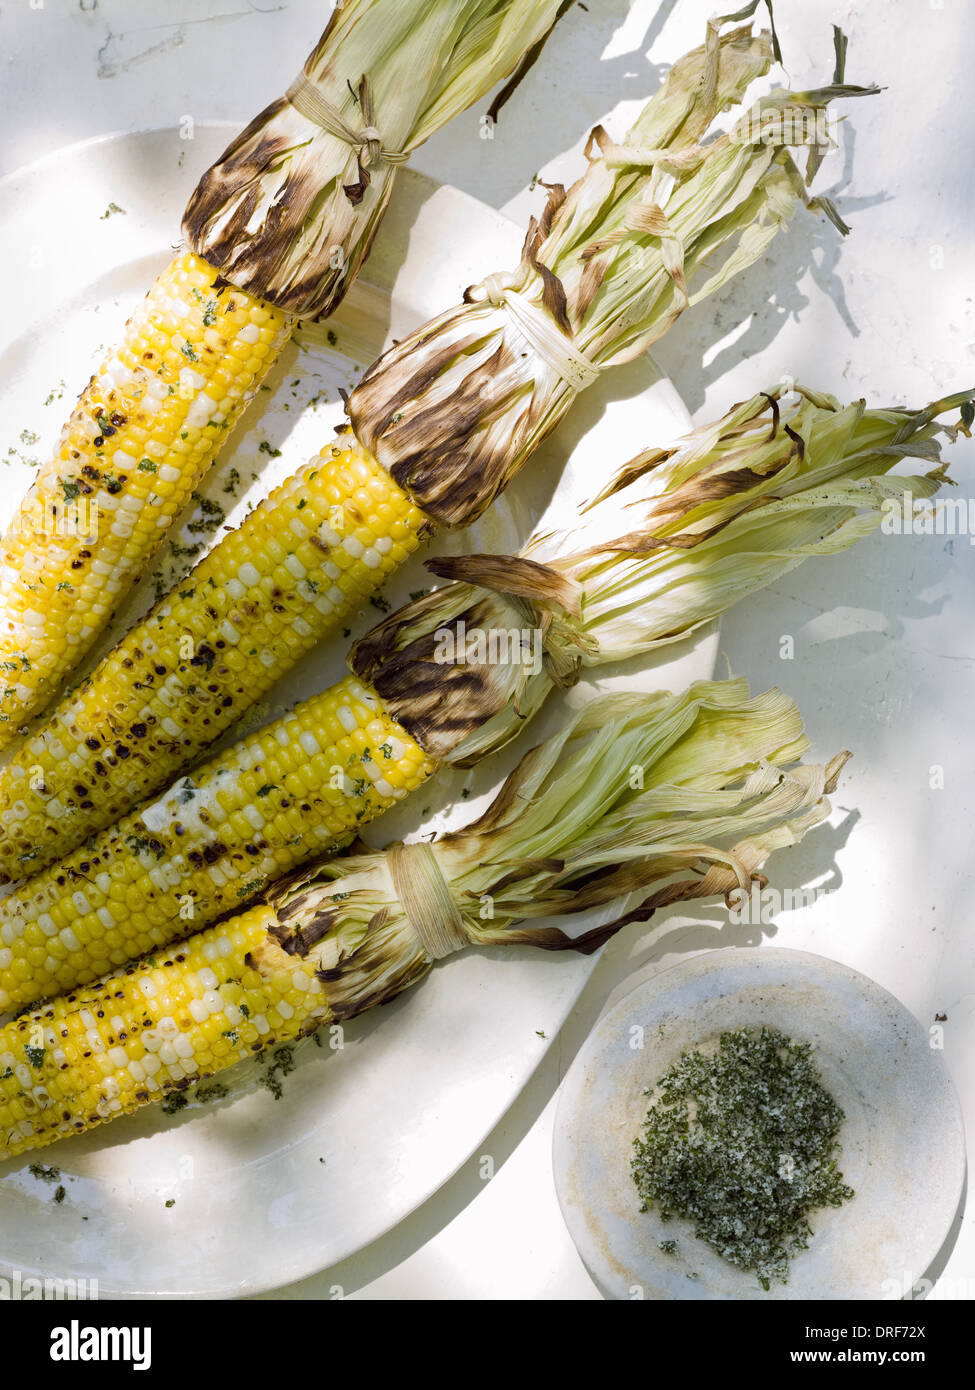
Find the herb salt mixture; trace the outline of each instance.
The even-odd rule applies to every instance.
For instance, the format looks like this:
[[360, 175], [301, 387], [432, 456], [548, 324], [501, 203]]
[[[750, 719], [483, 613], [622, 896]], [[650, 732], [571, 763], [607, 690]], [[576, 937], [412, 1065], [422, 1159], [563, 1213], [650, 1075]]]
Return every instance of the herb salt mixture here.
[[634, 1140], [633, 1176], [645, 1211], [656, 1205], [665, 1221], [676, 1215], [694, 1222], [695, 1234], [733, 1264], [755, 1272], [766, 1291], [774, 1278], [787, 1283], [789, 1257], [806, 1248], [812, 1233], [806, 1217], [815, 1208], [840, 1205], [854, 1195], [836, 1168], [837, 1137], [845, 1115], [824, 1087], [811, 1058], [811, 1047], [765, 1026], [760, 1031], [744, 1029], [723, 1033], [716, 1051], [688, 1050], [646, 1095], [655, 1097], [644, 1123], [643, 1137]]

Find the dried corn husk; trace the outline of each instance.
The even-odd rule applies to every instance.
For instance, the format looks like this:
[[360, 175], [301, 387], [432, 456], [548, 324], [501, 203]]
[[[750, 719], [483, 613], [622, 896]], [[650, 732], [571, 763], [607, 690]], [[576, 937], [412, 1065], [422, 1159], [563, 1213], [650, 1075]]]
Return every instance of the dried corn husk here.
[[[807, 747], [797, 706], [777, 689], [750, 699], [746, 681], [697, 682], [681, 695], [618, 695], [595, 700], [555, 736], [524, 756], [484, 815], [468, 827], [434, 841], [333, 859], [281, 885], [268, 898], [278, 917], [274, 935], [286, 953], [317, 961], [333, 1018], [345, 1019], [390, 998], [422, 977], [434, 961], [468, 945], [529, 945], [551, 950], [593, 951], [629, 921], [645, 920], [664, 905], [713, 896], [744, 902], [772, 850], [795, 843], [830, 812], [827, 799], [849, 754], [840, 754], [826, 766], [794, 765]], [[576, 914], [632, 895], [640, 901], [605, 925], [579, 934], [535, 922], [556, 914]]]
[[[698, 428], [671, 448], [646, 450], [625, 466], [571, 531], [532, 537], [521, 556], [460, 556], [429, 561], [433, 573], [455, 581], [398, 611], [361, 639], [350, 656], [351, 668], [373, 684], [396, 715], [434, 755], [464, 766], [515, 737], [556, 686], [569, 684], [582, 670], [639, 655], [682, 638], [810, 557], [835, 554], [878, 529], [888, 509], [932, 497], [947, 479], [937, 434], [955, 430], [937, 418], [961, 408], [963, 429], [975, 392], [967, 390], [921, 410], [869, 409], [800, 387], [790, 402], [778, 386], [734, 407], [717, 422]], [[540, 671], [519, 660], [498, 661], [479, 644], [479, 633], [539, 630], [545, 654]], [[891, 473], [903, 458], [918, 458], [934, 466], [921, 475]]]
[[752, 81], [767, 71], [772, 59], [771, 39], [744, 26], [722, 34], [714, 21], [705, 44], [679, 60], [620, 145], [598, 126], [587, 147], [588, 169], [569, 191], [552, 186], [543, 215], [530, 225], [520, 265], [511, 273], [492, 275], [467, 291], [463, 301], [393, 347], [367, 372], [347, 404], [355, 433], [426, 512], [443, 525], [465, 524], [483, 511], [585, 388], [606, 368], [628, 361], [660, 338], [685, 308], [715, 292], [763, 252], [799, 202], [833, 213], [826, 201], [810, 200], [787, 145], [802, 134], [803, 120], [814, 142], [830, 139], [820, 119], [833, 98], [877, 91], [840, 84], [803, 94], [777, 90], [761, 100], [724, 134], [716, 134], [719, 113], [741, 102]]
[[202, 177], [185, 211], [182, 233], [191, 249], [219, 268], [228, 281], [296, 315], [315, 319], [333, 312], [366, 257], [390, 195], [395, 171], [414, 149], [458, 113], [479, 99], [545, 37], [561, 11], [558, 0], [361, 0], [337, 4], [324, 34], [286, 95], [266, 107]]

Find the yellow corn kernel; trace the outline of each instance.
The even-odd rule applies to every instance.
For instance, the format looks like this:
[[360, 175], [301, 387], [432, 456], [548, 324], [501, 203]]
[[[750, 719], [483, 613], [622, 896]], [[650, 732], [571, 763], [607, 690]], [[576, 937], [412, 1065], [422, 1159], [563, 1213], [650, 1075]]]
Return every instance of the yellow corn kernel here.
[[0, 882], [16, 879], [54, 862], [173, 779], [347, 615], [362, 604], [417, 547], [424, 517], [387, 473], [349, 437], [327, 447], [259, 506], [123, 639], [78, 689], [61, 700], [42, 728], [30, 737], [0, 774]]
[[127, 325], [122, 344], [107, 356], [83, 393], [62, 434], [54, 461], [41, 468], [0, 548], [0, 745], [9, 741], [23, 720], [45, 706], [65, 676], [84, 656], [184, 505], [289, 335], [292, 321], [282, 312], [231, 286], [216, 287], [217, 270], [190, 252], [179, 255], [161, 275]]
[[273, 879], [322, 852], [347, 842], [359, 829], [429, 778], [436, 766], [401, 725], [388, 715], [378, 694], [350, 675], [329, 690], [298, 705], [290, 714], [252, 734], [171, 787], [164, 794], [26, 882], [0, 902], [0, 1013], [83, 984], [143, 953], [203, 927], [223, 913], [238, 907]]
[[0, 1158], [12, 1157], [135, 1111], [270, 1046], [296, 1039], [329, 1017], [326, 994], [311, 964], [283, 953], [267, 935], [275, 914], [259, 906], [82, 991], [56, 998], [0, 1028]]

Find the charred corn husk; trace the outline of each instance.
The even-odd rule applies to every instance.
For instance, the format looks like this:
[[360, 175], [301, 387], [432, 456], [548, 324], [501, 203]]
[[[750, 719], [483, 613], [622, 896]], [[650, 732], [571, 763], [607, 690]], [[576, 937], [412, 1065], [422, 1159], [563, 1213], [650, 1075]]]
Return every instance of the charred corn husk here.
[[[867, 409], [863, 400], [844, 407], [837, 399], [800, 388], [793, 397], [777, 386], [741, 404], [667, 449], [648, 449], [626, 465], [572, 531], [534, 536], [520, 556], [463, 556], [429, 561], [433, 573], [456, 581], [397, 611], [360, 640], [350, 658], [350, 667], [382, 697], [386, 707], [432, 755], [458, 765], [471, 764], [516, 736], [554, 688], [573, 684], [587, 671], [676, 642], [808, 558], [836, 554], [916, 508], [926, 508], [947, 478], [938, 435], [970, 430], [974, 391], [961, 392], [920, 410]], [[891, 472], [902, 459], [922, 459], [930, 469], [919, 476]], [[960, 411], [957, 425], [937, 419]], [[524, 660], [523, 645], [539, 659]]]
[[182, 223], [187, 247], [162, 274], [79, 399], [51, 463], [42, 468], [0, 545], [0, 710], [0, 747], [46, 703], [92, 645], [197, 484], [289, 336], [297, 315], [322, 316], [335, 309], [367, 253], [390, 194], [394, 171], [414, 147], [508, 73], [548, 30], [559, 12], [559, 0], [444, 0], [406, 9], [396, 0], [354, 0], [338, 7], [298, 81], [256, 118], [199, 182]]
[[488, 505], [599, 370], [630, 358], [661, 335], [687, 303], [691, 276], [719, 246], [733, 253], [693, 296], [701, 299], [754, 259], [805, 194], [784, 143], [801, 135], [802, 121], [769, 122], [785, 108], [811, 120], [843, 86], [800, 95], [779, 92], [759, 103], [730, 134], [701, 145], [717, 115], [772, 61], [769, 39], [741, 28], [721, 35], [712, 26], [706, 44], [678, 62], [621, 147], [599, 134], [586, 173], [570, 191], [554, 190], [541, 224], [531, 224], [522, 264], [513, 276], [491, 276], [461, 304], [392, 349], [368, 373], [349, 401], [350, 430], [280, 489], [136, 627], [79, 691], [65, 697], [0, 778], [0, 876], [10, 879], [61, 856], [172, 779], [301, 656], [331, 631], [437, 525], [471, 521]]
[[[552, 950], [593, 950], [627, 922], [646, 919], [667, 903], [719, 895], [742, 904], [770, 851], [797, 841], [829, 812], [828, 800], [846, 754], [824, 767], [794, 764], [806, 748], [796, 707], [777, 690], [750, 700], [744, 681], [699, 682], [682, 696], [621, 696], [594, 703], [562, 733], [526, 755], [486, 813], [474, 824], [441, 840], [335, 860], [272, 889], [267, 902], [88, 987], [53, 999], [0, 1029], [0, 1157], [17, 1155], [126, 1114], [266, 1048], [298, 1037], [326, 1021], [342, 1021], [390, 998], [425, 976], [434, 961], [466, 946], [526, 944]], [[617, 919], [573, 935], [531, 919], [584, 912], [637, 892], [640, 902]]]
[[568, 190], [552, 186], [544, 214], [530, 225], [521, 263], [512, 273], [491, 275], [466, 291], [464, 302], [400, 341], [369, 370], [348, 401], [348, 413], [357, 437], [438, 524], [454, 525], [483, 509], [599, 373], [636, 357], [657, 341], [689, 306], [711, 295], [763, 254], [800, 203], [827, 214], [843, 232], [847, 229], [827, 199], [810, 199], [788, 146], [808, 142], [812, 172], [830, 144], [824, 117], [833, 98], [869, 94], [879, 90], [838, 84], [804, 93], [778, 89], [752, 106], [721, 135], [713, 127], [720, 112], [740, 102], [749, 83], [769, 68], [773, 50], [768, 35], [752, 36], [748, 26], [720, 35], [720, 21], [710, 22], [706, 44], [675, 63], [658, 92], [619, 145], [597, 126], [587, 147], [590, 169]]
[[399, 0], [346, 0], [334, 10], [328, 27], [285, 96], [272, 102], [234, 141], [201, 180], [186, 209], [182, 230], [188, 244], [235, 284], [243, 284], [302, 319], [323, 318], [334, 311], [368, 253], [392, 190], [395, 172], [417, 148], [458, 113], [468, 108], [539, 46], [566, 8], [563, 0], [429, 0], [406, 6]]

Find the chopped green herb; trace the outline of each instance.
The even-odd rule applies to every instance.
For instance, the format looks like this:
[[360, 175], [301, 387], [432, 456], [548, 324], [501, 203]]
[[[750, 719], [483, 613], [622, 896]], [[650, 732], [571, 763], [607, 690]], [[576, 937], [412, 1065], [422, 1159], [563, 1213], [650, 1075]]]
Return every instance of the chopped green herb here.
[[195, 1092], [195, 1098], [202, 1103], [207, 1103], [225, 1098], [229, 1093], [228, 1087], [218, 1081], [210, 1084], [198, 1086]]
[[157, 463], [148, 458], [144, 458], [139, 462], [138, 467], [139, 471], [150, 473], [157, 473]]
[[27, 1043], [24, 1050], [27, 1062], [36, 1069], [41, 1068], [44, 1062], [46, 1051], [45, 1047]]
[[28, 1170], [35, 1178], [41, 1181], [54, 1183], [60, 1181], [61, 1174], [59, 1169], [53, 1166], [48, 1167], [38, 1162], [29, 1163]]
[[127, 846], [136, 854], [144, 852], [154, 853], [157, 859], [163, 858], [164, 848], [160, 842], [144, 836], [129, 835], [125, 837]]
[[291, 1073], [295, 1069], [294, 1050], [292, 1046], [282, 1046], [274, 1052], [272, 1062], [261, 1079], [263, 1084], [270, 1090], [275, 1099], [280, 1099], [283, 1093], [282, 1077]]
[[812, 1233], [807, 1217], [816, 1208], [840, 1206], [854, 1195], [837, 1168], [838, 1137], [844, 1113], [822, 1084], [808, 1043], [800, 1043], [771, 1028], [723, 1032], [715, 1049], [687, 1050], [646, 1095], [654, 1097], [640, 1138], [635, 1139], [631, 1172], [645, 1211], [656, 1204], [664, 1222], [677, 1215], [691, 1221], [695, 1233], [732, 1264], [754, 1272], [766, 1291], [773, 1279], [787, 1283], [789, 1259], [807, 1247]]

